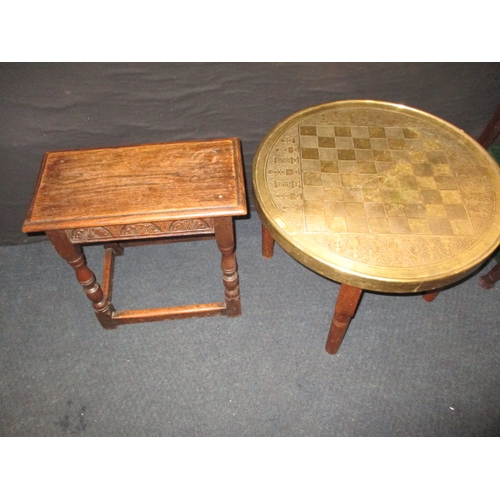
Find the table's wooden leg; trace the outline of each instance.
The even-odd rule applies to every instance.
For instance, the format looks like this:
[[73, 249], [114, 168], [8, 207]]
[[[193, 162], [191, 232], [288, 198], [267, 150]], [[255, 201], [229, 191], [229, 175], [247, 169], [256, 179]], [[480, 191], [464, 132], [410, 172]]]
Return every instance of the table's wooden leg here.
[[342, 284], [339, 292], [329, 333], [326, 345], [326, 351], [330, 354], [334, 354], [338, 352], [350, 322], [355, 313], [361, 297], [363, 290], [359, 288], [344, 284]]
[[274, 253], [274, 244], [275, 242], [271, 234], [268, 230], [264, 224], [262, 224], [262, 253], [263, 257], [267, 258], [271, 258]]
[[479, 282], [482, 287], [486, 289], [490, 289], [494, 287], [495, 283], [500, 280], [500, 263], [498, 263], [485, 275], [480, 277]]
[[216, 242], [222, 254], [221, 268], [225, 290], [226, 315], [234, 317], [241, 315], [241, 306], [239, 280], [235, 250], [235, 243], [233, 221], [231, 217], [214, 218], [214, 229]]
[[76, 245], [72, 243], [64, 231], [47, 231], [47, 235], [51, 241], [59, 255], [64, 258], [75, 271], [78, 282], [81, 284], [87, 296], [92, 303], [96, 315], [102, 326], [107, 329], [117, 328], [112, 317], [114, 310], [113, 305], [108, 301], [94, 275], [87, 265], [80, 245]]
[[423, 294], [423, 299], [428, 302], [431, 302], [439, 295], [440, 291], [438, 290], [439, 291], [427, 292]]

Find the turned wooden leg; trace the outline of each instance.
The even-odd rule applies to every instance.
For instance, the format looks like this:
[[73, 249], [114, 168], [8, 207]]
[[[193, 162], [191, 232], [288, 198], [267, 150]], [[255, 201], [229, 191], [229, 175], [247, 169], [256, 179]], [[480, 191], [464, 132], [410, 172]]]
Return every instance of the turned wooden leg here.
[[439, 290], [437, 291], [423, 293], [423, 299], [428, 302], [432, 302], [438, 295], [440, 293]]
[[235, 251], [235, 242], [233, 225], [233, 221], [231, 217], [214, 218], [214, 225], [215, 237], [218, 247], [222, 254], [221, 268], [225, 290], [226, 316], [239, 316], [241, 313], [241, 307], [239, 281], [237, 269], [237, 263]]
[[268, 230], [264, 224], [262, 224], [262, 253], [263, 257], [267, 258], [271, 258], [274, 253], [274, 244], [275, 242], [271, 234]]
[[343, 284], [342, 284], [339, 292], [329, 333], [326, 345], [326, 351], [330, 354], [335, 354], [339, 349], [351, 320], [355, 313], [361, 297], [363, 290], [359, 288]]
[[113, 305], [108, 301], [95, 277], [94, 273], [88, 268], [80, 245], [73, 244], [68, 237], [65, 231], [47, 231], [47, 235], [51, 241], [59, 255], [65, 259], [74, 270], [78, 281], [83, 288], [87, 296], [92, 303], [96, 315], [102, 326], [107, 329], [117, 328], [112, 317], [114, 310]]
[[480, 277], [479, 282], [482, 287], [486, 289], [490, 289], [494, 287], [495, 283], [500, 280], [500, 263], [498, 263], [485, 275]]

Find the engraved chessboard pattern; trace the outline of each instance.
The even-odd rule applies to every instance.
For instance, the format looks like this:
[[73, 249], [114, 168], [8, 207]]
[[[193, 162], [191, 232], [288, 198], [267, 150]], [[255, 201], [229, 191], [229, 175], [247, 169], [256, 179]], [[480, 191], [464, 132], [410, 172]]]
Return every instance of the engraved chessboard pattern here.
[[329, 124], [316, 125], [298, 125], [299, 144], [302, 178], [303, 223], [305, 232], [325, 232], [357, 234], [460, 236], [474, 236], [475, 231], [444, 148], [437, 133], [429, 128], [358, 126], [337, 126]]

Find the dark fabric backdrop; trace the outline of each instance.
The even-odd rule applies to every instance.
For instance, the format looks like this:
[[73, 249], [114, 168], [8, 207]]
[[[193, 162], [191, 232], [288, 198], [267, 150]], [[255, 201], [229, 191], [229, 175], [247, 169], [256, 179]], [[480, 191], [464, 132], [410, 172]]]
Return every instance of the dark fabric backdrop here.
[[437, 115], [477, 137], [500, 102], [500, 64], [495, 63], [101, 63], [4, 63], [0, 65], [0, 245], [19, 244], [39, 240], [22, 234], [21, 228], [36, 181], [43, 152], [52, 150], [102, 147], [233, 136], [239, 137], [242, 142], [249, 201], [252, 207], [251, 174], [252, 159], [260, 141], [275, 124], [295, 112], [313, 105], [344, 99], [374, 99], [405, 104]]

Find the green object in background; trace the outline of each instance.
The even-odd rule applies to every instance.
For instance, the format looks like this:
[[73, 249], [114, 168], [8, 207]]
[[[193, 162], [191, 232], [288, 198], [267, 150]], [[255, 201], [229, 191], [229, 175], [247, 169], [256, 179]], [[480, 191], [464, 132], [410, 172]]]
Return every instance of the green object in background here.
[[500, 166], [500, 145], [494, 145], [489, 148], [488, 147], [488, 151], [493, 157]]

